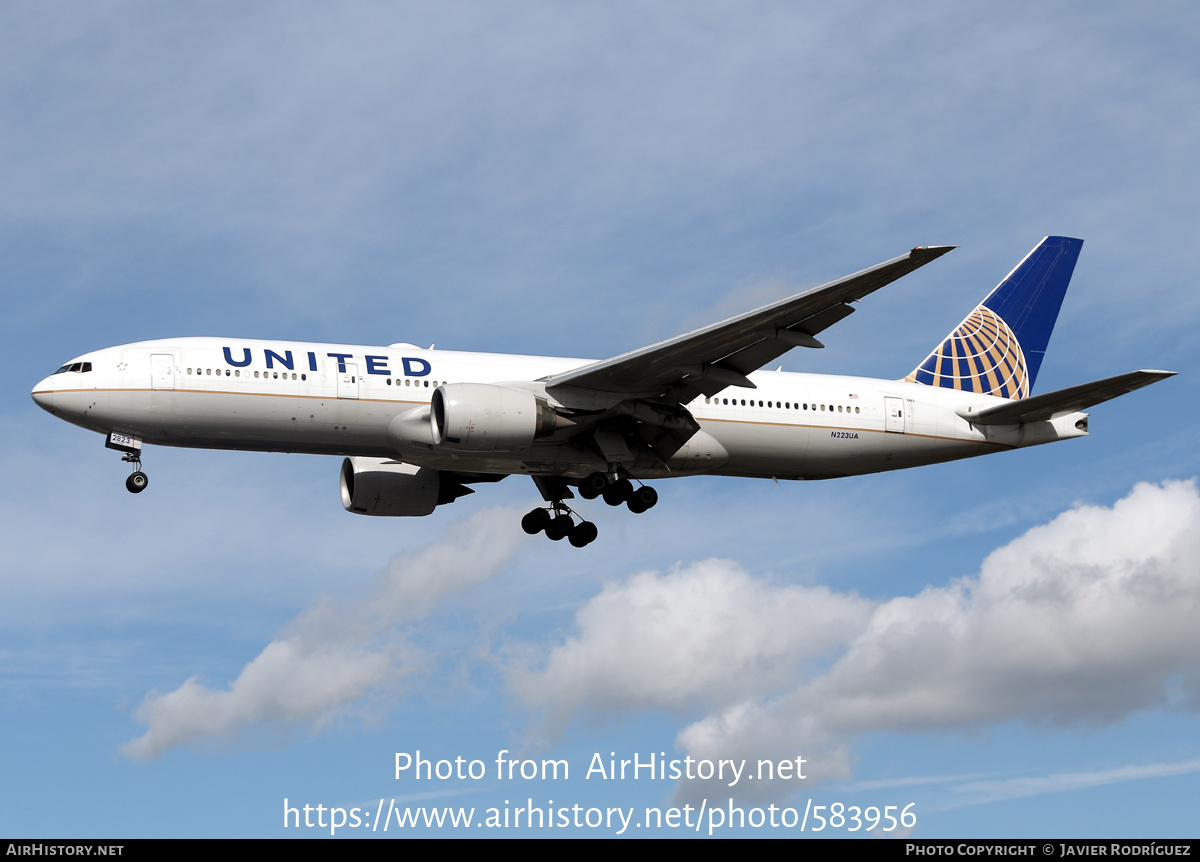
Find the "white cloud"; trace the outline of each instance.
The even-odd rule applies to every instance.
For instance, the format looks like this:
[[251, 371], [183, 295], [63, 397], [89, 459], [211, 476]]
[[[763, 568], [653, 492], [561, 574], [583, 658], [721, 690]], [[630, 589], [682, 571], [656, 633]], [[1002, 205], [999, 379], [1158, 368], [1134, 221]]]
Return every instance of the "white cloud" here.
[[836, 594], [823, 587], [777, 585], [754, 579], [731, 560], [705, 560], [664, 575], [645, 571], [621, 583], [610, 583], [576, 615], [579, 633], [551, 651], [541, 669], [518, 668], [511, 675], [512, 686], [527, 704], [545, 709], [551, 728], [559, 728], [575, 713], [599, 715], [615, 709], [648, 708], [671, 710], [719, 707], [774, 691], [794, 678], [802, 664], [843, 643], [866, 623], [872, 604], [856, 596]]
[[[703, 715], [679, 733], [678, 745], [695, 758], [807, 758], [813, 779], [848, 778], [854, 736], [871, 731], [931, 732], [974, 728], [1017, 719], [1056, 724], [1114, 722], [1140, 709], [1167, 704], [1180, 689], [1183, 703], [1196, 706], [1200, 673], [1200, 630], [1193, 624], [1200, 606], [1200, 501], [1194, 481], [1139, 485], [1112, 507], [1077, 506], [987, 556], [978, 575], [876, 604], [824, 589], [773, 584], [750, 576], [730, 562], [707, 560], [665, 576], [643, 573], [609, 586], [577, 614], [578, 633], [548, 653], [543, 668], [513, 672], [512, 687], [526, 703], [545, 711], [559, 726], [576, 713], [593, 718], [628, 708], [700, 711]], [[811, 667], [811, 659], [832, 650], [840, 655], [827, 669]], [[749, 788], [759, 794], [778, 792], [763, 782]]]
[[1046, 776], [1027, 776], [1014, 778], [971, 781], [957, 786], [953, 790], [962, 796], [951, 807], [1057, 792], [1061, 792], [1122, 782], [1153, 778], [1183, 775], [1200, 771], [1200, 759], [1192, 759], [1181, 762], [1126, 766], [1111, 769], [1077, 773], [1058, 773]]
[[388, 689], [403, 677], [420, 669], [426, 658], [420, 649], [405, 642], [397, 626], [427, 617], [440, 597], [484, 582], [513, 554], [524, 535], [513, 529], [515, 515], [506, 509], [487, 509], [450, 528], [442, 538], [414, 556], [398, 556], [373, 581], [364, 598], [342, 607], [325, 598], [291, 625], [289, 631], [271, 643], [246, 667], [227, 690], [213, 690], [193, 677], [171, 693], [147, 695], [137, 715], [148, 726], [144, 735], [121, 746], [121, 752], [139, 759], [152, 759], [174, 747], [216, 740], [230, 742], [263, 724], [284, 728], [299, 725], [318, 727], [375, 693]]
[[365, 696], [371, 689], [400, 674], [393, 657], [383, 652], [374, 652], [333, 645], [313, 648], [296, 637], [272, 641], [243, 671], [226, 692], [210, 689], [192, 677], [172, 693], [148, 695], [137, 714], [148, 726], [144, 735], [121, 746], [121, 752], [138, 759], [152, 759], [172, 748], [209, 739], [232, 740], [246, 730], [266, 722], [284, 726], [313, 722], [316, 726], [333, 717], [338, 710]]
[[1166, 685], [1173, 675], [1200, 670], [1200, 630], [1193, 625], [1200, 600], [1200, 572], [1197, 568], [1200, 506], [1194, 483], [1141, 484], [1111, 508], [1083, 506], [1064, 513], [1049, 524], [1034, 529], [988, 556], [978, 576], [885, 603], [830, 673], [814, 682], [805, 699], [822, 703], [828, 724], [844, 730], [899, 729], [923, 730], [966, 726], [1021, 716], [1054, 722], [1107, 722], [1166, 699]]

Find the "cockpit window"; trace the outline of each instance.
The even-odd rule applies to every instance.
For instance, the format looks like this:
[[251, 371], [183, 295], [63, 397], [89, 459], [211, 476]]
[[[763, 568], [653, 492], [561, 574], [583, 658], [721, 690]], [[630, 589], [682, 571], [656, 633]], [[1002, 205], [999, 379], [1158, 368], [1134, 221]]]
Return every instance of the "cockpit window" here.
[[75, 362], [63, 366], [53, 373], [58, 374], [68, 372], [84, 373], [92, 371], [92, 362]]

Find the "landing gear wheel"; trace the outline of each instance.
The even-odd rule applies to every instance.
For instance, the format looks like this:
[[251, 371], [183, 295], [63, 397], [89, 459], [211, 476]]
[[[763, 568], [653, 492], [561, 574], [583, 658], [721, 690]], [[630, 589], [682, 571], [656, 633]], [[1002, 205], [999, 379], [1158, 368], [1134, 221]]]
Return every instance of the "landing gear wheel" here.
[[626, 479], [620, 479], [606, 486], [603, 492], [603, 496], [606, 503], [611, 506], [617, 506], [629, 499], [633, 491], [632, 484]]
[[564, 538], [572, 531], [574, 524], [570, 516], [566, 514], [560, 514], [552, 520], [545, 530], [547, 537], [554, 541], [559, 541]]
[[597, 538], [598, 530], [594, 523], [583, 521], [570, 530], [569, 539], [571, 545], [577, 548], [582, 548], [589, 544]]
[[129, 492], [136, 494], [144, 490], [148, 484], [148, 477], [142, 471], [136, 471], [129, 476], [126, 481], [126, 487]]
[[546, 529], [551, 524], [551, 517], [547, 510], [538, 508], [531, 511], [524, 516], [521, 522], [521, 526], [527, 534], [534, 535]]
[[608, 478], [603, 472], [593, 472], [583, 479], [579, 485], [580, 496], [586, 500], [590, 500], [594, 499], [600, 495], [608, 485]]
[[636, 514], [641, 514], [654, 506], [658, 500], [657, 492], [652, 488], [648, 486], [642, 486], [634, 491], [627, 501], [627, 505], [630, 511]]

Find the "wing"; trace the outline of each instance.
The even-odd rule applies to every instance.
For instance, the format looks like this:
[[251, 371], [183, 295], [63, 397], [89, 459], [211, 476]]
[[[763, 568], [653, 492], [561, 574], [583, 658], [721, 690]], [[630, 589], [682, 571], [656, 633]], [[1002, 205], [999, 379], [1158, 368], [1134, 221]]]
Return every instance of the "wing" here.
[[796, 346], [823, 347], [814, 336], [855, 311], [849, 304], [864, 297], [950, 251], [954, 246], [915, 247], [908, 253], [852, 275], [715, 324], [609, 359], [546, 378], [547, 390], [567, 386], [623, 395], [632, 399], [659, 399], [683, 405], [699, 395], [712, 395], [730, 385], [756, 388], [746, 376]]
[[1128, 393], [1174, 375], [1176, 372], [1150, 370], [1141, 370], [1014, 401], [979, 411], [965, 411], [958, 414], [975, 425], [994, 425], [1015, 424], [1047, 420], [1070, 414]]

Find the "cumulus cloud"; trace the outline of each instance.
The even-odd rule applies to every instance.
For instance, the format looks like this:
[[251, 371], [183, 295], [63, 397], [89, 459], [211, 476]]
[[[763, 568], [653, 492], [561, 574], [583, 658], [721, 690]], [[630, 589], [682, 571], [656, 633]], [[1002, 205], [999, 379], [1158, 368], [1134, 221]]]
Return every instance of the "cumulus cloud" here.
[[387, 569], [376, 576], [362, 599], [342, 606], [323, 598], [250, 662], [227, 690], [212, 689], [193, 677], [168, 694], [150, 693], [137, 712], [147, 727], [145, 734], [122, 745], [121, 752], [137, 759], [153, 759], [171, 748], [208, 741], [232, 741], [263, 724], [284, 728], [301, 725], [319, 727], [374, 693], [385, 691], [426, 663], [424, 652], [403, 639], [401, 626], [427, 617], [439, 598], [484, 582], [512, 555], [523, 535], [513, 529], [513, 512], [489, 508], [450, 528], [443, 537], [416, 555], [394, 557]]
[[885, 603], [830, 673], [815, 682], [809, 696], [826, 702], [829, 723], [848, 730], [960, 727], [1021, 716], [1057, 723], [1115, 721], [1137, 709], [1167, 700], [1167, 684], [1174, 676], [1200, 671], [1200, 632], [1193, 623], [1200, 600], [1200, 501], [1193, 483], [1171, 483], [1161, 486], [1142, 484], [1112, 507], [1080, 506], [1029, 532], [988, 556], [978, 576]]
[[[975, 728], [1015, 719], [1052, 724], [1097, 724], [1118, 721], [1136, 710], [1177, 702], [1194, 709], [1200, 700], [1200, 630], [1193, 625], [1200, 603], [1200, 501], [1194, 481], [1139, 485], [1112, 507], [1078, 506], [988, 555], [977, 575], [878, 603], [816, 587], [789, 586], [752, 577], [730, 562], [708, 560], [663, 576], [647, 572], [607, 588], [577, 614], [578, 633], [548, 652], [541, 666], [513, 671], [514, 691], [561, 724], [577, 714], [595, 718], [619, 709], [662, 709], [702, 713], [677, 737], [680, 748], [697, 758], [808, 758], [815, 780], [850, 776], [850, 746], [857, 734], [875, 731], [931, 732]], [[767, 781], [749, 787], [758, 795], [776, 793]], [[813, 664], [820, 656], [830, 656], [823, 668]]]
[[873, 604], [856, 596], [833, 593], [827, 588], [772, 584], [752, 577], [732, 560], [706, 560], [665, 574], [642, 572], [621, 583], [610, 583], [576, 615], [579, 634], [552, 651], [541, 669], [517, 668], [510, 677], [514, 689], [528, 704], [545, 710], [550, 727], [560, 728], [576, 713], [599, 715], [615, 709], [648, 708], [671, 710], [721, 707], [772, 690], [794, 679], [802, 664], [845, 642], [866, 623]]

